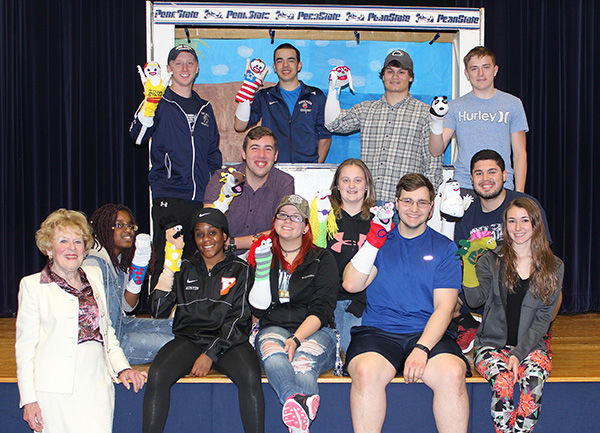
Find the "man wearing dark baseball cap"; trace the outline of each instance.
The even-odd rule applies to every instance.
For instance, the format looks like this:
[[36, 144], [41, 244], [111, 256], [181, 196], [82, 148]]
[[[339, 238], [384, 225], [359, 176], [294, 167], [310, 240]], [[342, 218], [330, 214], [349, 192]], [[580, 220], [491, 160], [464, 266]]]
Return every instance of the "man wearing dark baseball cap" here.
[[198, 64], [198, 60], [197, 55], [194, 49], [187, 45], [183, 44], [179, 44], [170, 50], [168, 57], [168, 64], [172, 61], [176, 60], [180, 53], [182, 53], [186, 52], [192, 55]]
[[[413, 67], [413, 63], [408, 53], [402, 50], [395, 50], [388, 54], [384, 62], [384, 69], [390, 65], [399, 67], [406, 70], [410, 71], [412, 77], [414, 78]], [[393, 65], [392, 62], [396, 62]]]
[[400, 48], [388, 52], [379, 75], [386, 91], [378, 101], [365, 101], [350, 108], [342, 110], [336, 92], [329, 92], [325, 109], [325, 126], [332, 132], [344, 134], [361, 131], [361, 158], [371, 170], [375, 184], [377, 199], [386, 202], [393, 201], [398, 178], [409, 172], [423, 174], [429, 179], [436, 188], [442, 181], [442, 158], [431, 156], [428, 146], [429, 142], [430, 122], [427, 105], [411, 96], [409, 91], [415, 78], [413, 61], [408, 53]]
[[[165, 234], [160, 222], [165, 215], [176, 215], [183, 222], [185, 247], [183, 254], [184, 258], [191, 256], [195, 250], [191, 227], [187, 224], [203, 205], [202, 201], [206, 186], [212, 173], [222, 166], [222, 157], [219, 147], [220, 138], [214, 113], [209, 102], [201, 98], [193, 89], [194, 82], [199, 70], [198, 57], [193, 47], [181, 44], [171, 49], [167, 57], [167, 69], [171, 74], [171, 83], [158, 104], [152, 126], [146, 126], [140, 121], [141, 109], [137, 111], [130, 129], [131, 136], [137, 145], [152, 141], [150, 149], [151, 165], [149, 178], [152, 194], [152, 215], [156, 264], [160, 266], [163, 262]], [[160, 274], [160, 269], [155, 269], [150, 287], [154, 287]]]

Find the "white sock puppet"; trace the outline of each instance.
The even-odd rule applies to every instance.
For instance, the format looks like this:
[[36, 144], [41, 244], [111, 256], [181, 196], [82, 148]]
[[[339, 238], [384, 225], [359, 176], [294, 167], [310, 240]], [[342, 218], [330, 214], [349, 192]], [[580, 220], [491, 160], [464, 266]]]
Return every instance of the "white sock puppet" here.
[[370, 211], [375, 215], [371, 221], [370, 229], [367, 235], [366, 241], [350, 261], [356, 270], [363, 274], [369, 275], [373, 266], [377, 254], [379, 250], [384, 244], [387, 239], [387, 237], [394, 227], [392, 220], [394, 213], [394, 205], [391, 201], [381, 206], [372, 207]]

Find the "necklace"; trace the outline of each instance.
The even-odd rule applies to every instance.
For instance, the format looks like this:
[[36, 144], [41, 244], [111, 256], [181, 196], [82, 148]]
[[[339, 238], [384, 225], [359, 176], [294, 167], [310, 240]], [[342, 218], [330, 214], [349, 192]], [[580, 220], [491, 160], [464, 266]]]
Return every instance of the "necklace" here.
[[296, 248], [291, 250], [286, 250], [282, 248], [280, 249], [286, 254], [288, 254], [293, 253], [300, 250], [301, 246], [300, 246]]

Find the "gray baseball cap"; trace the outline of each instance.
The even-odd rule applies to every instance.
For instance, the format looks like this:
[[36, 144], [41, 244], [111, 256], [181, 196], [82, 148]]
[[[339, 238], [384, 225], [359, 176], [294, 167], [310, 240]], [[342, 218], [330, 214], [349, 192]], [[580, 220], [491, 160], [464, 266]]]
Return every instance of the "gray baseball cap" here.
[[408, 53], [402, 50], [398, 49], [388, 54], [385, 60], [384, 64], [384, 68], [388, 66], [390, 62], [395, 60], [399, 63], [401, 68], [412, 71], [413, 69], [413, 62], [411, 58]]

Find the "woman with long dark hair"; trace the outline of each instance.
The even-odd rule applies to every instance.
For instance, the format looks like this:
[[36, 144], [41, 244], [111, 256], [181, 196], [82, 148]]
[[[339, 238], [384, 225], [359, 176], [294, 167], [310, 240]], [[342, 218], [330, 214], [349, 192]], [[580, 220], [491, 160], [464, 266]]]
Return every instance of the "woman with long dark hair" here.
[[151, 254], [151, 243], [149, 234], [138, 233], [138, 227], [132, 212], [128, 207], [121, 204], [105, 204], [96, 210], [90, 218], [90, 223], [94, 230], [94, 244], [83, 264], [90, 266], [96, 266], [101, 270], [105, 286], [109, 315], [117, 336], [125, 354], [131, 364], [142, 364], [151, 362], [161, 347], [173, 338], [172, 327], [172, 319], [160, 319], [140, 318], [126, 314], [132, 312], [137, 306], [145, 273], [149, 263]]
[[[482, 322], [475, 340], [474, 360], [476, 369], [492, 386], [491, 414], [496, 432], [531, 432], [539, 418], [543, 386], [551, 370], [551, 359], [544, 338], [550, 326], [561, 292], [564, 266], [561, 260], [553, 255], [548, 242], [540, 210], [533, 200], [521, 196], [508, 204], [503, 214], [503, 246], [485, 254], [477, 261], [474, 287], [464, 287], [466, 299], [470, 307], [478, 307], [485, 304]], [[518, 382], [521, 389], [519, 404], [515, 409], [513, 402], [513, 387]]]
[[283, 197], [278, 207], [269, 238], [255, 249], [256, 274], [256, 281], [249, 295], [249, 300], [255, 315], [260, 318], [260, 330], [256, 336], [255, 347], [261, 363], [270, 383], [283, 405], [282, 418], [290, 432], [299, 433], [308, 432], [310, 422], [315, 418], [320, 402], [317, 381], [320, 374], [333, 368], [336, 360], [336, 334], [333, 313], [336, 301], [338, 273], [334, 258], [327, 250], [314, 246], [311, 229], [308, 223], [309, 205], [305, 199], [297, 195]]

